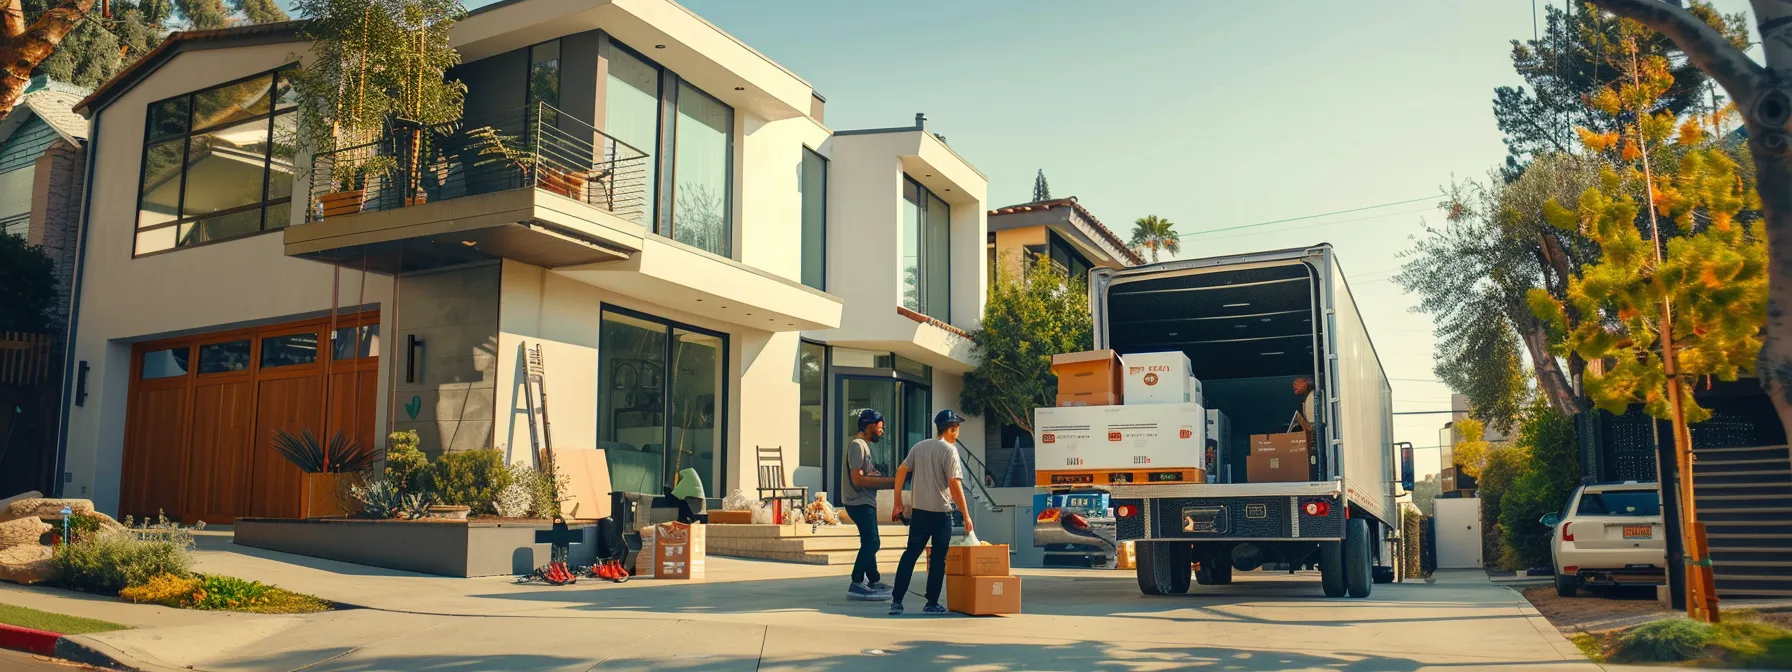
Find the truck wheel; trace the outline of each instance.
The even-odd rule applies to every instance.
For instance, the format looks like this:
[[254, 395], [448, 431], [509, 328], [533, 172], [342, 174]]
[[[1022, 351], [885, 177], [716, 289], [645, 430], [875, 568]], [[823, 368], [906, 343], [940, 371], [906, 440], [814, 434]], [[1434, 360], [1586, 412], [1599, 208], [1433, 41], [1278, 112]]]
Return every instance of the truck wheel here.
[[1159, 541], [1137, 543], [1135, 573], [1141, 592], [1148, 596], [1186, 593], [1189, 589], [1192, 571], [1191, 549], [1188, 543]]
[[1329, 542], [1320, 542], [1318, 562], [1319, 570], [1321, 574], [1323, 594], [1327, 597], [1342, 597], [1346, 592], [1344, 563], [1343, 542]]
[[1231, 584], [1234, 567], [1228, 562], [1216, 562], [1210, 574], [1210, 581], [1212, 585], [1226, 585]]
[[1366, 598], [1371, 594], [1373, 579], [1372, 573], [1373, 565], [1370, 546], [1371, 542], [1368, 522], [1360, 517], [1348, 521], [1346, 528], [1346, 537], [1343, 543], [1344, 578], [1349, 596], [1355, 598]]
[[1573, 597], [1577, 596], [1579, 588], [1579, 577], [1563, 575], [1555, 575], [1555, 585], [1558, 596], [1563, 597]]
[[1397, 582], [1396, 568], [1391, 566], [1378, 566], [1372, 567], [1374, 583], [1379, 584], [1385, 584]]

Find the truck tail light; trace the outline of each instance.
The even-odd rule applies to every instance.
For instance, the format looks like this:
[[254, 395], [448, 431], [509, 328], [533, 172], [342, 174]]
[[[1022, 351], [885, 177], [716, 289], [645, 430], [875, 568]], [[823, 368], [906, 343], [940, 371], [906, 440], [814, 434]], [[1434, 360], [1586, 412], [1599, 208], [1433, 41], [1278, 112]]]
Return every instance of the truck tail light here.
[[1306, 501], [1302, 508], [1303, 513], [1311, 517], [1323, 518], [1329, 515], [1330, 511], [1330, 505], [1327, 501], [1320, 499], [1315, 499]]
[[1079, 514], [1071, 513], [1064, 516], [1065, 519], [1071, 527], [1080, 530], [1088, 530], [1090, 525], [1086, 518]]
[[1570, 565], [1562, 567], [1564, 575], [1574, 575], [1578, 573], [1579, 567]]
[[1050, 508], [1039, 512], [1036, 518], [1036, 522], [1041, 523], [1049, 523], [1058, 521], [1060, 517], [1060, 510], [1056, 508]]
[[1569, 542], [1575, 541], [1574, 536], [1570, 529], [1571, 523], [1565, 522], [1561, 524], [1561, 540]]
[[1137, 514], [1139, 510], [1134, 505], [1123, 504], [1116, 507], [1115, 511], [1118, 518], [1130, 518]]

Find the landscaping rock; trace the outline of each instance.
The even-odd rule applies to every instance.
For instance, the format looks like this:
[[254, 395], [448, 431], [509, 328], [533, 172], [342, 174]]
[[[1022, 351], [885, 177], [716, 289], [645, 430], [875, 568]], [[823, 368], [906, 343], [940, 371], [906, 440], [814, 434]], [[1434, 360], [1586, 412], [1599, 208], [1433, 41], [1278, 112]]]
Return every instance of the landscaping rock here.
[[94, 512], [86, 515], [99, 519], [100, 530], [106, 532], [117, 531], [126, 529], [124, 525], [108, 515], [101, 512]]
[[57, 574], [56, 567], [53, 561], [54, 551], [51, 547], [40, 545], [23, 545], [0, 549], [0, 580], [23, 584], [30, 584], [53, 580]]
[[8, 510], [11, 504], [17, 501], [27, 499], [35, 499], [44, 497], [40, 491], [27, 491], [0, 500], [0, 513]]
[[54, 529], [52, 525], [47, 524], [35, 517], [0, 522], [0, 549], [7, 549], [20, 546], [41, 546], [40, 538]]
[[65, 506], [76, 514], [91, 514], [95, 512], [92, 500], [80, 499], [28, 498], [11, 502], [4, 510], [0, 510], [0, 522], [30, 517], [36, 517], [46, 521], [60, 522], [63, 517], [61, 511]]

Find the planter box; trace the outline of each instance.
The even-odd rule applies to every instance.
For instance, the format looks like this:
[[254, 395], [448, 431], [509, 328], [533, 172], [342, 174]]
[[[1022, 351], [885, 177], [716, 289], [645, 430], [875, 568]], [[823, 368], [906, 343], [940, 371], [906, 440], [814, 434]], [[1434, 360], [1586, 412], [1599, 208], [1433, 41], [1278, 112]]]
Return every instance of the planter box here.
[[[536, 542], [536, 532], [552, 530], [550, 521], [492, 520], [439, 520], [395, 521], [336, 518], [310, 519], [268, 518], [237, 518], [233, 524], [235, 544], [381, 568], [456, 577], [520, 575], [549, 562], [550, 544]], [[597, 527], [590, 523], [569, 523], [570, 528], [581, 531], [584, 541], [570, 545], [570, 565], [591, 565], [596, 553]]]

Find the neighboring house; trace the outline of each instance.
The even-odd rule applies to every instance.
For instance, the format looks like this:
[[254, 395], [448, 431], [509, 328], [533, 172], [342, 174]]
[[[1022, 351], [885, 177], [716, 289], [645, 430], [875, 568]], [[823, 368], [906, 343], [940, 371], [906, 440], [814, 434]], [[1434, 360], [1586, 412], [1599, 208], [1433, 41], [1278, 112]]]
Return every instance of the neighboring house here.
[[[1472, 410], [1466, 395], [1453, 393], [1451, 397], [1452, 419], [1440, 431], [1440, 476], [1442, 492], [1464, 491], [1470, 493], [1477, 489], [1476, 478], [1461, 472], [1460, 466], [1456, 463], [1453, 450], [1454, 445], [1464, 440], [1458, 428], [1461, 422], [1469, 418]], [[1510, 444], [1512, 438], [1490, 426], [1484, 426], [1483, 439], [1489, 443], [1491, 448]]]
[[988, 283], [993, 284], [998, 274], [1019, 273], [1023, 263], [1048, 255], [1055, 265], [1069, 273], [1076, 282], [1084, 281], [1092, 268], [1120, 268], [1144, 264], [1145, 260], [1124, 244], [1120, 238], [1072, 197], [1008, 206], [989, 211], [986, 244], [989, 272]]
[[[936, 409], [956, 406], [962, 373], [975, 366], [963, 337], [983, 313], [984, 176], [919, 127], [836, 133], [823, 124], [824, 102], [806, 81], [669, 0], [515, 0], [474, 10], [451, 33], [464, 62], [453, 74], [468, 86], [466, 116], [423, 162], [426, 199], [404, 198], [371, 182], [362, 208], [323, 214], [328, 179], [313, 180], [309, 166], [361, 159], [352, 152], [311, 158], [269, 140], [294, 124], [283, 71], [309, 54], [290, 23], [177, 34], [82, 103], [93, 124], [95, 159], [70, 369], [88, 365], [88, 399], [67, 409], [65, 491], [111, 511], [217, 522], [250, 515], [295, 515], [300, 508], [299, 475], [266, 446], [273, 429], [341, 431], [382, 445], [388, 429], [416, 429], [429, 452], [495, 447], [524, 462], [549, 421], [557, 450], [605, 448], [615, 489], [658, 493], [683, 468], [696, 468], [712, 498], [757, 486], [757, 448], [777, 448], [798, 481], [836, 493], [847, 412], [877, 405], [893, 423], [880, 458], [893, 468]], [[485, 125], [512, 135], [510, 145], [534, 156], [532, 171], [474, 160]], [[525, 381], [537, 347], [545, 375], [545, 400]], [[188, 110], [231, 110], [196, 121]]]
[[85, 153], [86, 121], [72, 111], [75, 105], [88, 91], [39, 76], [33, 79], [13, 111], [0, 121], [0, 235], [16, 235], [41, 248], [51, 258], [59, 296], [51, 309], [45, 334], [0, 334], [0, 493], [51, 489], [56, 481], [56, 445], [62, 376], [62, 342], [69, 313], [70, 286], [74, 266]]

